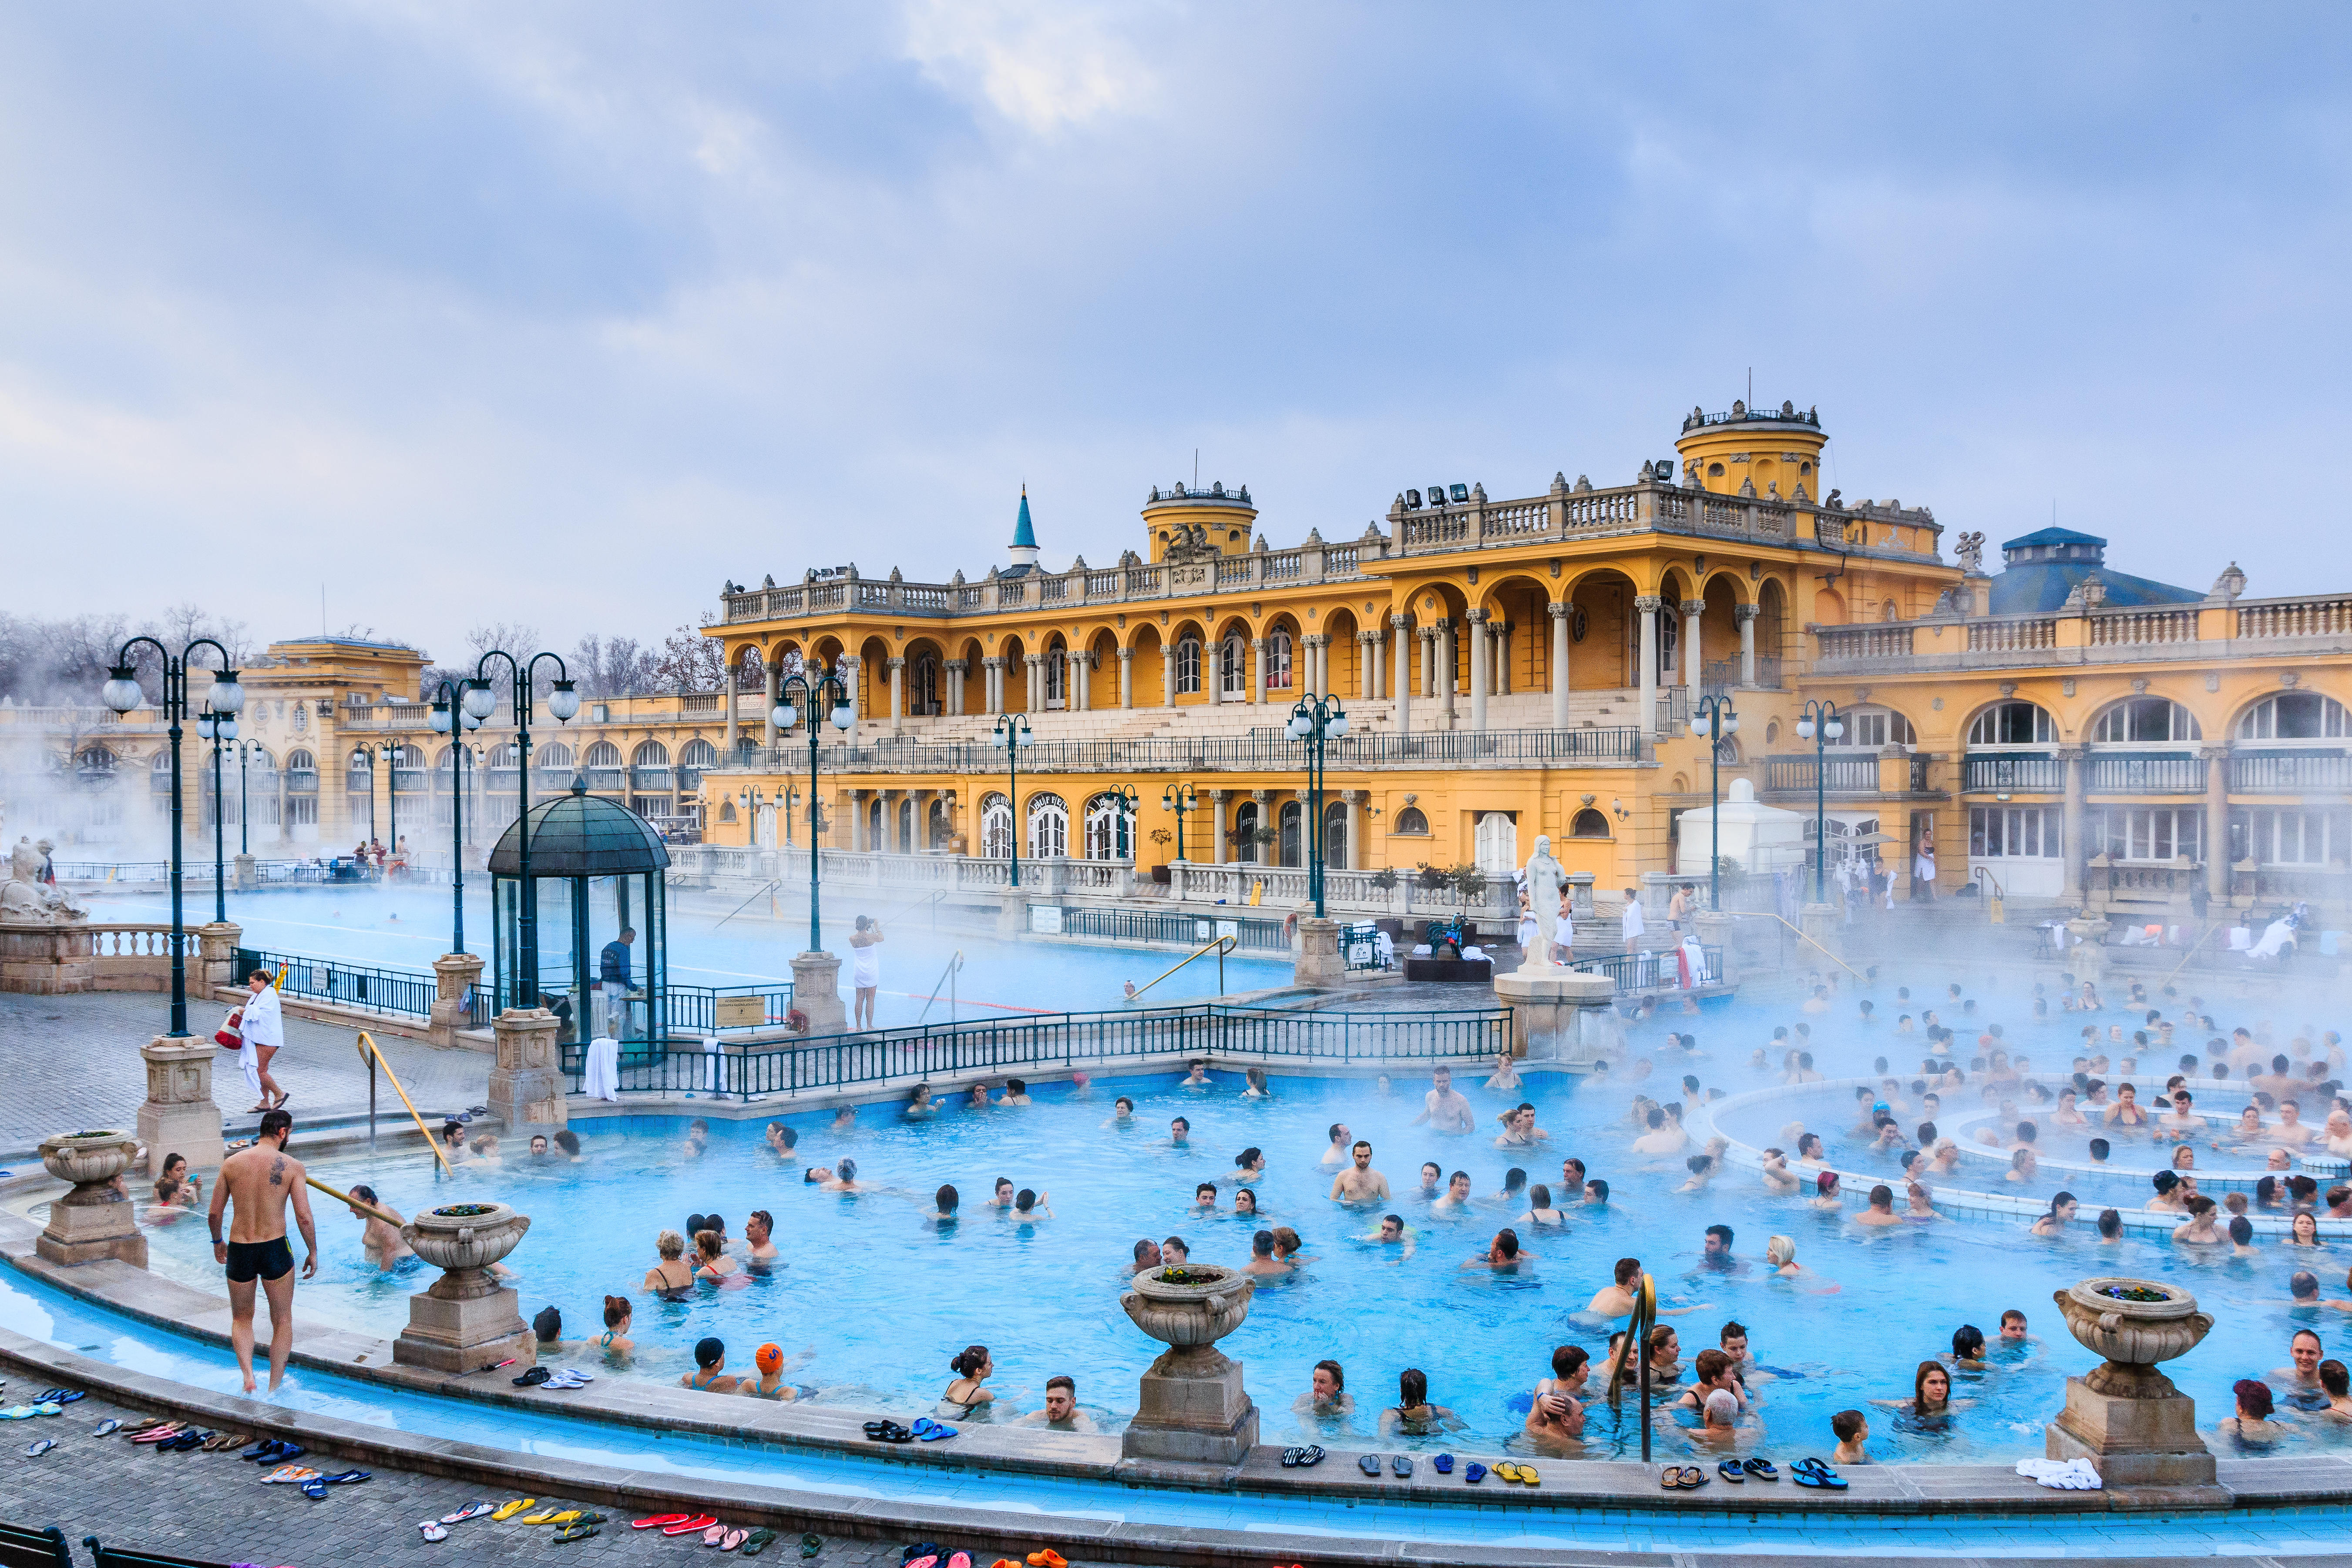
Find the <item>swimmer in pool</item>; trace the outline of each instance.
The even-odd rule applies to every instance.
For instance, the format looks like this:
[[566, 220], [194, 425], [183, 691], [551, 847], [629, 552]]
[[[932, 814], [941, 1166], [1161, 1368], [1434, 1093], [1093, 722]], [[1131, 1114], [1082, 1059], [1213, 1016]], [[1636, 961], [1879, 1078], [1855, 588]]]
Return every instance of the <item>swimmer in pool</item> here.
[[1485, 1083], [1488, 1090], [1504, 1093], [1517, 1091], [1521, 1084], [1511, 1052], [1506, 1050], [1497, 1052], [1496, 1073]]
[[[927, 1084], [917, 1084], [909, 1092], [908, 1097], [901, 1110], [902, 1118], [910, 1121], [927, 1120], [936, 1115], [940, 1103], [931, 1096]], [[836, 1114], [833, 1131], [845, 1131], [844, 1115], [855, 1115], [846, 1107]]]
[[1010, 1178], [1000, 1176], [994, 1180], [989, 1206], [1002, 1214], [1011, 1211], [1015, 1194], [1015, 1185]]
[[1214, 1184], [1203, 1182], [1197, 1184], [1192, 1210], [1194, 1214], [1212, 1215], [1219, 1213], [1217, 1188]]
[[1116, 1127], [1125, 1127], [1133, 1125], [1135, 1104], [1130, 1098], [1121, 1095], [1115, 1100], [1113, 1116], [1101, 1125], [1106, 1129]]
[[1352, 1166], [1337, 1176], [1328, 1195], [1330, 1199], [1356, 1206], [1390, 1201], [1390, 1188], [1385, 1175], [1371, 1168], [1372, 1147], [1368, 1141], [1359, 1140], [1351, 1147]]
[[[351, 1206], [352, 1215], [363, 1223], [362, 1249], [371, 1263], [381, 1271], [388, 1272], [415, 1255], [404, 1237], [399, 1227], [404, 1221], [377, 1197], [371, 1186], [354, 1184], [350, 1195], [360, 1201]], [[390, 1220], [366, 1211], [371, 1208], [390, 1216]]]
[[1901, 1217], [1893, 1213], [1893, 1191], [1889, 1185], [1879, 1184], [1872, 1187], [1868, 1195], [1868, 1205], [1862, 1213], [1853, 1215], [1852, 1223], [1864, 1226], [1879, 1227], [1896, 1226], [1903, 1223]]
[[1484, 1268], [1494, 1274], [1517, 1275], [1532, 1268], [1535, 1263], [1534, 1256], [1522, 1250], [1517, 1234], [1509, 1227], [1497, 1231], [1486, 1250], [1472, 1257], [1461, 1266], [1466, 1269]]
[[1411, 1126], [1428, 1124], [1433, 1131], [1456, 1135], [1468, 1133], [1475, 1126], [1475, 1115], [1466, 1099], [1453, 1088], [1450, 1068], [1440, 1066], [1432, 1074], [1433, 1088], [1426, 1094], [1423, 1110], [1414, 1118]]
[[1189, 1089], [1202, 1089], [1213, 1087], [1207, 1074], [1207, 1065], [1205, 1059], [1197, 1059], [1191, 1062], [1188, 1076], [1180, 1081], [1179, 1087]]
[[1550, 1188], [1545, 1184], [1536, 1184], [1528, 1189], [1529, 1210], [1517, 1216], [1517, 1223], [1534, 1227], [1565, 1229], [1568, 1223], [1564, 1211], [1553, 1206]]
[[1317, 1163], [1323, 1167], [1335, 1169], [1349, 1163], [1348, 1147], [1353, 1136], [1344, 1122], [1334, 1122], [1328, 1128], [1329, 1144]]
[[835, 1110], [829, 1130], [835, 1134], [845, 1134], [855, 1130], [856, 1111], [854, 1106], [842, 1106]]
[[1400, 1248], [1401, 1256], [1407, 1258], [1412, 1257], [1415, 1245], [1415, 1233], [1407, 1226], [1400, 1215], [1390, 1214], [1383, 1216], [1375, 1231], [1365, 1236], [1360, 1239]]
[[1171, 1145], [1177, 1147], [1187, 1147], [1190, 1129], [1189, 1121], [1181, 1115], [1172, 1119], [1171, 1125]]
[[1432, 1214], [1442, 1212], [1459, 1213], [1468, 1210], [1472, 1198], [1472, 1184], [1467, 1173], [1456, 1170], [1450, 1177], [1446, 1193], [1432, 1205]]
[[1420, 1173], [1421, 1179], [1417, 1195], [1426, 1201], [1433, 1202], [1441, 1195], [1444, 1175], [1442, 1167], [1433, 1162], [1425, 1162], [1421, 1168]]

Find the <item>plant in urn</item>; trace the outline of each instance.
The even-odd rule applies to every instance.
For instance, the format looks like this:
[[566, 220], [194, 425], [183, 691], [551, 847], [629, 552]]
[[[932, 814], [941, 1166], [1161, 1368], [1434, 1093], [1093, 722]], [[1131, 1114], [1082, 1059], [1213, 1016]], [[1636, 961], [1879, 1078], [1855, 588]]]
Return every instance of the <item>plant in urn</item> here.
[[72, 1184], [72, 1190], [51, 1204], [46, 1227], [37, 1241], [37, 1254], [53, 1263], [76, 1265], [110, 1257], [143, 1268], [147, 1261], [147, 1246], [135, 1223], [133, 1203], [112, 1184], [136, 1160], [140, 1144], [134, 1136], [113, 1129], [59, 1133], [41, 1142], [37, 1152], [50, 1175]]
[[421, 1258], [445, 1271], [432, 1286], [412, 1298], [410, 1323], [394, 1342], [394, 1363], [460, 1373], [534, 1354], [531, 1332], [520, 1316], [517, 1291], [499, 1283], [492, 1268], [513, 1250], [530, 1227], [530, 1218], [498, 1203], [462, 1203], [422, 1212], [402, 1228], [402, 1236]]
[[1169, 1346], [1140, 1379], [1139, 1410], [1123, 1436], [1121, 1469], [1131, 1474], [1181, 1480], [1229, 1480], [1257, 1439], [1258, 1415], [1244, 1387], [1242, 1364], [1217, 1351], [1215, 1342], [1236, 1329], [1246, 1317], [1255, 1281], [1240, 1271], [1208, 1266], [1154, 1268], [1137, 1274], [1119, 1302], [1132, 1321], [1147, 1334]]
[[2196, 1431], [2194, 1401], [2181, 1393], [2157, 1366], [2192, 1350], [2214, 1325], [2186, 1289], [2143, 1279], [2103, 1276], [2053, 1293], [2053, 1300], [2077, 1342], [2105, 1359], [2087, 1375], [2068, 1380], [2065, 1408], [2045, 1430], [2046, 1453], [2053, 1458], [2087, 1458], [2111, 1488], [2217, 1489], [2214, 1458]]

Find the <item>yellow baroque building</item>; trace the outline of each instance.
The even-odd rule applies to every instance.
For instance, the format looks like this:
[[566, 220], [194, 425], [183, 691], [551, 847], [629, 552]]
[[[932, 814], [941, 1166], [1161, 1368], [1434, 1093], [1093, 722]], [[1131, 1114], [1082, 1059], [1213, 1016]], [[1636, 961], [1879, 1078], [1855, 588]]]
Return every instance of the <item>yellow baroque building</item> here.
[[[726, 764], [704, 776], [700, 814], [709, 843], [779, 848], [809, 841], [806, 731], [781, 735], [768, 714], [799, 673], [836, 675], [847, 690], [849, 729], [820, 731], [817, 837], [829, 848], [875, 855], [956, 852], [1041, 858], [1178, 866], [1192, 896], [1223, 895], [1307, 855], [1303, 747], [1283, 731], [1297, 702], [1319, 694], [1345, 706], [1351, 728], [1327, 756], [1327, 864], [1344, 873], [1517, 864], [1542, 832], [1565, 866], [1607, 889], [1706, 862], [1682, 819], [1743, 779], [1761, 802], [1824, 819], [1833, 858], [1880, 861], [1906, 894], [1924, 843], [1943, 891], [1986, 883], [2009, 896], [2164, 915], [2216, 900], [2343, 900], [2352, 827], [2347, 808], [2352, 594], [2251, 599], [2233, 564], [2205, 592], [2118, 574], [2097, 537], [2049, 529], [2010, 540], [1989, 572], [1980, 531], [1950, 542], [1928, 508], [1820, 493], [1818, 415], [1738, 405], [1685, 418], [1673, 458], [1642, 462], [1623, 487], [1556, 475], [1545, 492], [1504, 501], [1454, 481], [1404, 490], [1361, 536], [1269, 549], [1247, 487], [1151, 489], [1136, 545], [1112, 564], [1045, 570], [1024, 492], [1004, 566], [926, 584], [833, 564], [724, 594]], [[1834, 707], [1840, 734], [1819, 748], [1797, 732], [1809, 703]], [[1738, 713], [1737, 732], [1694, 733], [1710, 699]], [[994, 735], [1027, 730], [1016, 790]]]

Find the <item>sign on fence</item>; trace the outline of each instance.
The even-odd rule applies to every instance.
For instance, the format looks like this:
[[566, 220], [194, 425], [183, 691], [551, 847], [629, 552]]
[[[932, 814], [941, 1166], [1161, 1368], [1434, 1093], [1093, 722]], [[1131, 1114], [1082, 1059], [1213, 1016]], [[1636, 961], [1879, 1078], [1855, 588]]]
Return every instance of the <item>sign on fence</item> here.
[[1064, 929], [1063, 910], [1057, 905], [1034, 904], [1030, 906], [1030, 931], [1039, 934], [1063, 934]]
[[715, 1026], [719, 1028], [755, 1028], [764, 1026], [767, 1020], [765, 1000], [760, 995], [721, 995], [714, 998]]

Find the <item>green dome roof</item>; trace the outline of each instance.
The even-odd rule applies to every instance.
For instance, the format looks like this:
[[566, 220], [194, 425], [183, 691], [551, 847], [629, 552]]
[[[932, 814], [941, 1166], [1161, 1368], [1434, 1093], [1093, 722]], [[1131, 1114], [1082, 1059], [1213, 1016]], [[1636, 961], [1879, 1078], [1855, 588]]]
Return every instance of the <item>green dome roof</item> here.
[[525, 818], [506, 827], [490, 854], [488, 865], [493, 875], [520, 875], [521, 833], [530, 832], [530, 871], [533, 878], [624, 875], [667, 868], [671, 861], [659, 835], [646, 820], [614, 801], [586, 795], [585, 782], [575, 778], [569, 793], [533, 806]]

